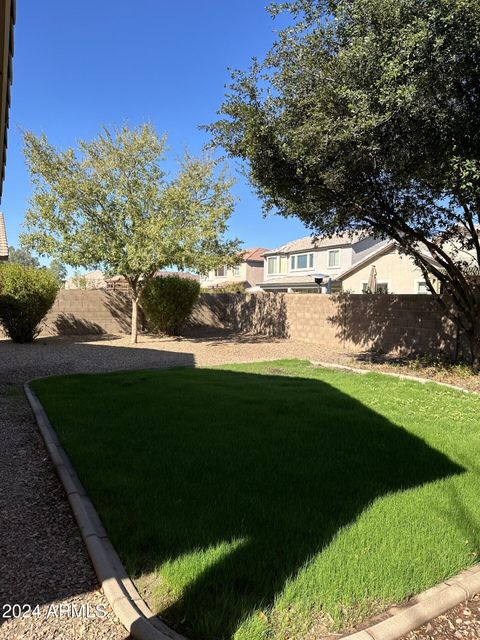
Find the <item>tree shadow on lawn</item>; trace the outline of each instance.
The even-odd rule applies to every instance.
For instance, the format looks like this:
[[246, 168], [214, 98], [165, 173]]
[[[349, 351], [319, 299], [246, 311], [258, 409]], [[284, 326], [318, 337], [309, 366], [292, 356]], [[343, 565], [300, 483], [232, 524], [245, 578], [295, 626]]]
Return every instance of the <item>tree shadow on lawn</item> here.
[[[125, 374], [113, 374], [114, 383], [100, 384], [98, 378], [67, 379], [62, 394], [69, 390], [69, 414], [54, 413], [57, 424], [68, 423], [69, 415], [82, 414], [82, 424], [94, 429], [89, 438], [78, 428], [62, 429], [68, 450], [108, 530], [113, 543], [133, 576], [156, 570], [162, 563], [237, 540], [226, 554], [210, 555], [177, 601], [166, 603], [158, 614], [193, 638], [232, 638], [242, 621], [256, 609], [271, 606], [287, 581], [328, 544], [341, 528], [354, 522], [374, 500], [393, 492], [410, 489], [463, 472], [463, 468], [413, 435], [327, 383], [312, 379], [205, 369], [178, 369], [167, 372], [136, 372], [121, 380]], [[86, 402], [100, 387], [104, 409], [99, 414], [85, 415]], [[129, 389], [123, 400], [120, 389]]]

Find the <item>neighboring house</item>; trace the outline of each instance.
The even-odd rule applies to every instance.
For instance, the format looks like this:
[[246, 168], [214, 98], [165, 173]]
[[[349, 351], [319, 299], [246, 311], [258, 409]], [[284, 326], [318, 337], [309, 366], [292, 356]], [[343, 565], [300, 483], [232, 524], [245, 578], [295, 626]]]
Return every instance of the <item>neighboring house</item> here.
[[4, 217], [2, 213], [0, 213], [0, 261], [4, 261], [8, 260], [9, 251], [6, 232], [4, 220]]
[[13, 36], [14, 25], [15, 21], [15, 0], [0, 0], [0, 198], [1, 196], [5, 174], [7, 139], [7, 132], [9, 124], [10, 88], [12, 81]]
[[[0, 0], [0, 200], [2, 195], [5, 173], [7, 146], [7, 133], [9, 125], [10, 91], [12, 80], [13, 36], [15, 17], [15, 0]], [[8, 247], [4, 220], [4, 216], [0, 212], [0, 261], [4, 261], [8, 260]]]
[[[110, 290], [123, 290], [125, 291], [129, 289], [128, 283], [124, 276], [116, 275], [106, 279], [106, 287]], [[172, 271], [160, 270], [156, 272], [154, 277], [177, 276], [181, 278], [195, 280], [199, 280], [199, 276], [189, 272], [181, 271]]]
[[107, 288], [107, 283], [104, 274], [100, 270], [97, 270], [80, 275], [75, 275], [65, 280], [65, 289], [69, 290], [74, 289], [103, 289]]
[[338, 278], [339, 274], [371, 252], [375, 248], [386, 244], [386, 240], [379, 240], [371, 236], [366, 237], [358, 234], [346, 234], [314, 239], [311, 235], [286, 244], [278, 248], [264, 253], [264, 279], [258, 285], [263, 291], [290, 292], [303, 292], [326, 293], [341, 287]]
[[[411, 258], [400, 252], [397, 244], [392, 240], [381, 246], [377, 246], [371, 251], [339, 274], [337, 280], [341, 282], [343, 290], [353, 293], [363, 293], [368, 291], [368, 283], [374, 266], [376, 272], [377, 292], [401, 294], [426, 294], [430, 293], [421, 270], [416, 266]], [[439, 291], [439, 281], [434, 281], [435, 290]], [[430, 259], [433, 265], [434, 260]]]
[[254, 248], [244, 250], [239, 255], [242, 261], [237, 265], [231, 268], [225, 265], [209, 272], [208, 274], [200, 276], [200, 283], [202, 288], [212, 289], [225, 287], [233, 284], [246, 289], [256, 287], [263, 280], [264, 274], [264, 263], [263, 254], [269, 250], [265, 248]]

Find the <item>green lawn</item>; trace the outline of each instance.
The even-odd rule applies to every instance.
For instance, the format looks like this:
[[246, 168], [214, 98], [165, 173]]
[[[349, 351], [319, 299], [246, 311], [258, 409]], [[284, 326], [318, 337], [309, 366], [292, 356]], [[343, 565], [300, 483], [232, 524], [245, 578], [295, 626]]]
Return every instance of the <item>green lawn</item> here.
[[361, 375], [316, 368], [302, 361], [278, 361], [209, 369], [178, 369], [60, 377], [34, 382], [34, 387], [131, 576], [142, 586], [148, 584], [150, 605], [169, 622], [192, 638], [254, 640], [314, 637], [347, 626], [444, 579], [476, 561], [480, 550], [480, 398], [431, 384], [425, 385], [375, 374]]

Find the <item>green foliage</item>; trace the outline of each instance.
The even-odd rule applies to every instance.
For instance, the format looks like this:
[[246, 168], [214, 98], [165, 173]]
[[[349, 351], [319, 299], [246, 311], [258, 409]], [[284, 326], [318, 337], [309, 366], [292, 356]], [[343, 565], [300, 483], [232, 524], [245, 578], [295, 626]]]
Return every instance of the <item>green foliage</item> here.
[[178, 335], [189, 317], [198, 298], [200, 291], [200, 285], [196, 280], [183, 278], [174, 275], [153, 278], [142, 291], [141, 305], [146, 315], [148, 322], [152, 329], [171, 335]]
[[245, 293], [246, 288], [244, 283], [229, 283], [219, 287], [213, 287], [207, 291], [210, 293]]
[[39, 332], [39, 324], [53, 304], [59, 287], [56, 277], [50, 270], [42, 268], [41, 269], [17, 264], [5, 264], [0, 269], [0, 321], [7, 335], [15, 342], [23, 343], [32, 341]]
[[395, 239], [421, 270], [428, 285], [436, 277], [449, 300], [443, 310], [464, 330], [471, 342], [473, 358], [480, 367], [480, 293], [474, 282], [480, 271], [480, 243], [478, 229], [480, 210], [480, 129], [477, 122], [480, 111], [480, 3], [475, 0], [299, 0], [274, 4], [271, 13], [291, 12], [291, 19], [262, 63], [255, 62], [249, 72], [234, 72], [232, 89], [221, 109], [222, 119], [210, 127], [215, 142], [247, 162], [250, 176], [268, 211], [274, 209], [284, 216], [296, 215], [316, 233], [332, 234], [339, 231], [360, 230]]
[[23, 236], [23, 244], [43, 255], [50, 255], [71, 266], [92, 269], [101, 268], [104, 272], [123, 275], [127, 279], [133, 295], [132, 316], [132, 338], [136, 341], [136, 310], [141, 291], [157, 270], [172, 266], [204, 272], [221, 264], [228, 264], [233, 261], [238, 250], [238, 240], [225, 240], [229, 218], [234, 208], [234, 199], [230, 191], [233, 182], [215, 160], [207, 156], [196, 158], [186, 154], [180, 163], [177, 174], [168, 180], [163, 165], [166, 138], [158, 136], [152, 126], [144, 125], [134, 129], [124, 127], [110, 131], [105, 129], [91, 142], [80, 141], [78, 150], [71, 148], [61, 151], [54, 148], [44, 135], [38, 137], [28, 131], [25, 135], [25, 155], [35, 190], [25, 220], [27, 231]]
[[53, 259], [49, 266], [50, 271], [54, 274], [55, 277], [60, 284], [64, 282], [66, 278], [67, 274], [67, 270], [65, 266], [61, 261], [57, 259]]
[[9, 262], [14, 264], [18, 264], [26, 266], [36, 267], [40, 266], [39, 260], [34, 256], [26, 249], [21, 247], [19, 248], [9, 247]]

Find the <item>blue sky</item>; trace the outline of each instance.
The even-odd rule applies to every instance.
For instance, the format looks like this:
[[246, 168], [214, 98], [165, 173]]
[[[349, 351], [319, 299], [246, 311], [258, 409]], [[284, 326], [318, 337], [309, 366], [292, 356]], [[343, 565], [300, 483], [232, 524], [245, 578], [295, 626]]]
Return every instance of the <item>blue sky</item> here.
[[[260, 0], [56, 0], [24, 0], [17, 2], [12, 97], [6, 176], [1, 208], [5, 215], [9, 244], [16, 246], [31, 188], [22, 153], [21, 129], [44, 132], [53, 144], [61, 146], [73, 145], [77, 139], [92, 139], [102, 124], [111, 125], [127, 122], [132, 126], [145, 121], [152, 122], [159, 133], [168, 132], [171, 156], [180, 155], [185, 148], [197, 154], [208, 140], [207, 134], [198, 129], [198, 125], [212, 122], [223, 97], [229, 77], [227, 67], [246, 69], [253, 55], [262, 56], [274, 40], [273, 28], [279, 28], [264, 9], [266, 2]], [[239, 179], [234, 191], [240, 199], [231, 220], [229, 235], [241, 238], [247, 247], [262, 246], [271, 248], [308, 233], [298, 220], [271, 215], [263, 220], [260, 204], [233, 161], [229, 169]]]

